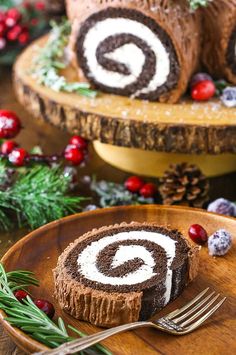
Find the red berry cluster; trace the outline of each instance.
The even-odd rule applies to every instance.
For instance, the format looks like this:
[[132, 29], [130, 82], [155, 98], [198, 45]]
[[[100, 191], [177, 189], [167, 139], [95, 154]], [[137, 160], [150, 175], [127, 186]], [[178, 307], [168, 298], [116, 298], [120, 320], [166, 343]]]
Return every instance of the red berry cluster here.
[[196, 101], [207, 101], [213, 97], [215, 95], [216, 91], [216, 87], [214, 83], [212, 78], [207, 74], [205, 73], [197, 73], [192, 79], [190, 84], [191, 94], [192, 99]]
[[149, 198], [154, 197], [157, 191], [157, 188], [155, 184], [151, 183], [145, 183], [145, 181], [139, 177], [137, 176], [130, 176], [125, 182], [125, 186], [128, 191], [139, 194], [145, 198]]
[[86, 140], [79, 136], [74, 136], [70, 139], [69, 143], [62, 154], [58, 155], [53, 155], [49, 156], [34, 154], [29, 154], [24, 148], [18, 147], [18, 144], [13, 140], [5, 140], [10, 138], [11, 139], [17, 136], [20, 131], [22, 127], [19, 117], [15, 113], [11, 111], [5, 110], [0, 110], [0, 139], [4, 139], [0, 149], [0, 157], [8, 159], [11, 164], [15, 166], [23, 166], [30, 162], [42, 163], [44, 162], [49, 163], [57, 162], [64, 158], [67, 161], [76, 166], [81, 164], [84, 161], [87, 154], [88, 144]]
[[[34, 301], [35, 305], [42, 311], [51, 319], [53, 318], [55, 313], [55, 309], [53, 305], [49, 301], [42, 299], [37, 299], [35, 300]], [[27, 297], [28, 296], [30, 296], [26, 291], [22, 290], [18, 290], [14, 292], [14, 295], [18, 301], [22, 303]]]
[[22, 5], [22, 11], [18, 8], [11, 8], [4, 12], [2, 10], [0, 13], [0, 51], [6, 48], [7, 45], [25, 45], [29, 42], [30, 38], [30, 31], [32, 27], [38, 24], [37, 12], [41, 12], [44, 8], [44, 3], [40, 2], [36, 3], [34, 6], [26, 2]]

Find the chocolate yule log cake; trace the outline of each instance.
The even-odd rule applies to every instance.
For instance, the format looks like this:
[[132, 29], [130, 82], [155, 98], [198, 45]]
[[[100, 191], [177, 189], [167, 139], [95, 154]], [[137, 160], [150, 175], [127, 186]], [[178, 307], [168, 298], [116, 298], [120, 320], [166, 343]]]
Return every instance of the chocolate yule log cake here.
[[203, 16], [203, 25], [204, 29], [202, 59], [204, 65], [208, 71], [213, 77], [221, 79], [224, 78], [232, 83], [236, 84], [236, 0], [215, 0], [210, 2], [208, 6], [202, 10]]
[[179, 231], [161, 227], [155, 224], [133, 222], [129, 224], [125, 223], [93, 230], [85, 234], [67, 247], [58, 260], [57, 266], [54, 271], [55, 293], [61, 308], [75, 318], [90, 322], [98, 326], [109, 327], [140, 320], [146, 320], [153, 315], [156, 311], [161, 309], [180, 295], [186, 285], [198, 274], [199, 248], [191, 246]]
[[151, 1], [134, 0], [67, 0], [67, 12], [72, 25], [72, 32], [70, 40], [70, 47], [74, 61], [80, 73], [99, 90], [110, 93], [155, 101], [175, 103], [186, 90], [190, 78], [198, 66], [201, 36], [201, 26], [200, 15], [198, 11], [191, 14], [188, 1], [184, 0], [155, 0]]

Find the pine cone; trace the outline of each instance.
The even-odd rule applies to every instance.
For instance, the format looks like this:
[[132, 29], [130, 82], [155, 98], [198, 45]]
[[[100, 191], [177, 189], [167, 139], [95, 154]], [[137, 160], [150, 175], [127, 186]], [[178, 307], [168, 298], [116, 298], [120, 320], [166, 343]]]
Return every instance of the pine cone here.
[[182, 205], [187, 205], [197, 207], [202, 207], [204, 203], [208, 200], [209, 183], [206, 177], [202, 173], [200, 169], [196, 165], [192, 165], [185, 163], [179, 164], [172, 164], [166, 172], [165, 170], [164, 176], [161, 180], [160, 192], [163, 199], [163, 203], [167, 205], [171, 205], [175, 204]]

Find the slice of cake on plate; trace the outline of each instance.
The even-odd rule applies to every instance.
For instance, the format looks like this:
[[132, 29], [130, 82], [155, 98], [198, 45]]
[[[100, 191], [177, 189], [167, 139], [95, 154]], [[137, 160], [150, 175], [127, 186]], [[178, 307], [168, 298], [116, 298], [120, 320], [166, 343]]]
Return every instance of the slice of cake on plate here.
[[198, 274], [199, 248], [191, 246], [179, 231], [161, 227], [156, 224], [134, 222], [130, 224], [125, 223], [93, 230], [85, 234], [69, 245], [59, 258], [57, 266], [54, 272], [55, 289], [56, 296], [62, 309], [78, 319], [87, 321], [98, 326], [109, 327], [140, 320], [146, 320], [179, 296], [187, 284]]

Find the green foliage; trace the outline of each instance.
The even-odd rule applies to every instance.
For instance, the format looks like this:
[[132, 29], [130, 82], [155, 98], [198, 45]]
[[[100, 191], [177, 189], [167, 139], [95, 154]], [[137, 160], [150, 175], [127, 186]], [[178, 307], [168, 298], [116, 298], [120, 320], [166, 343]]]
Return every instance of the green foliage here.
[[123, 184], [119, 184], [111, 182], [103, 181], [104, 180], [97, 182], [94, 178], [91, 184], [91, 189], [97, 193], [100, 198], [100, 206], [105, 207], [123, 205], [133, 205], [150, 204], [154, 203], [154, 198], [145, 198], [137, 194], [129, 192], [124, 186]]
[[214, 0], [188, 0], [190, 4], [191, 9], [194, 10], [195, 10], [200, 7], [206, 7], [209, 3], [210, 2]]
[[49, 222], [63, 217], [67, 215], [80, 211], [80, 204], [83, 198], [79, 197], [75, 197], [67, 195], [67, 192], [69, 188], [70, 178], [64, 175], [61, 168], [52, 168], [45, 166], [37, 166], [28, 171], [18, 171], [17, 179], [14, 184], [9, 186], [5, 191], [0, 191], [0, 228], [8, 230], [13, 226], [11, 221], [15, 216], [19, 227], [28, 225], [32, 230]]
[[36, 56], [33, 71], [33, 77], [35, 77], [40, 84], [50, 88], [56, 91], [73, 92], [77, 93], [81, 95], [93, 98], [96, 96], [97, 92], [90, 89], [90, 85], [87, 83], [78, 83], [80, 82], [68, 83], [65, 78], [59, 74], [59, 70], [65, 69], [67, 65], [64, 57], [65, 55], [64, 49], [68, 43], [69, 36], [71, 31], [70, 22], [65, 20], [60, 25], [55, 22], [51, 22], [52, 28], [51, 32], [48, 40], [44, 47], [40, 50], [38, 55]]
[[[14, 295], [14, 291], [31, 285], [36, 286], [40, 285], [36, 279], [35, 280], [34, 274], [28, 271], [19, 270], [12, 272], [6, 273], [1, 263], [0, 266], [0, 307], [8, 316], [4, 319], [14, 326], [29, 334], [33, 338], [51, 348], [55, 348], [67, 342], [74, 340], [75, 338], [69, 336], [67, 332], [65, 324], [61, 318], [58, 319], [57, 323], [54, 322], [34, 304], [33, 300], [28, 296], [24, 303], [19, 302]], [[112, 355], [107, 349], [100, 345], [97, 345], [83, 351], [83, 354], [92, 355], [99, 354]], [[72, 327], [70, 327], [75, 333], [80, 334], [78, 330]]]

